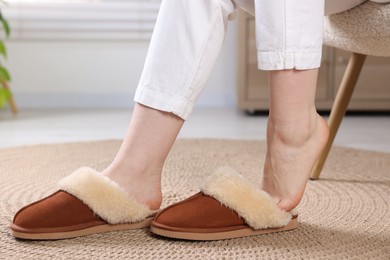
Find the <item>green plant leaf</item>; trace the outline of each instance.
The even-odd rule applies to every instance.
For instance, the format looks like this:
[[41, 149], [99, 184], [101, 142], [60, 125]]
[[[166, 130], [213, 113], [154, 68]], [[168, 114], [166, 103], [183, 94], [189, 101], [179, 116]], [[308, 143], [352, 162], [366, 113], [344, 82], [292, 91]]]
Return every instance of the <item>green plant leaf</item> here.
[[11, 79], [10, 75], [8, 71], [5, 67], [0, 67], [0, 82], [7, 81], [11, 81]]
[[7, 58], [7, 52], [4, 42], [0, 40], [0, 54], [3, 55], [4, 58]]
[[2, 16], [0, 16], [0, 19], [3, 26], [4, 31], [7, 37], [9, 37], [10, 33], [10, 29], [8, 21]]
[[1, 88], [0, 89], [0, 108], [4, 107], [9, 100], [10, 100], [11, 96], [11, 92], [7, 89], [3, 87]]

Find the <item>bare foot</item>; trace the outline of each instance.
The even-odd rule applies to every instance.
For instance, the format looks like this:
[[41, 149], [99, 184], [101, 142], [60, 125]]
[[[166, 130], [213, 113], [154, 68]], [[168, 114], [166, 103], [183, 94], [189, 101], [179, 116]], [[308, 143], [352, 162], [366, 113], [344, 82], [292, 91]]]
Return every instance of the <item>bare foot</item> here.
[[276, 201], [282, 210], [289, 211], [296, 207], [301, 200], [312, 169], [328, 139], [329, 132], [327, 124], [325, 120], [315, 112], [306, 122], [299, 122], [295, 121], [285, 122], [273, 122], [270, 117], [267, 132], [267, 153], [264, 168], [264, 173], [262, 183], [262, 189], [269, 193]]
[[148, 206], [150, 210], [155, 210], [160, 208], [162, 202], [161, 179], [162, 167], [153, 168], [147, 169], [138, 169], [130, 166], [125, 163], [113, 163], [101, 172], [115, 182], [119, 184], [128, 194], [134, 198], [139, 202]]

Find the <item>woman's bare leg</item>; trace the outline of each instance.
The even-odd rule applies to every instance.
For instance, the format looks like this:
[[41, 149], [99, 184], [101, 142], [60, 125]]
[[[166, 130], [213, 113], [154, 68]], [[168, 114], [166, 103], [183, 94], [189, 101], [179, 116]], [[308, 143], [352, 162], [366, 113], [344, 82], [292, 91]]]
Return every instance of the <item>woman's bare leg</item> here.
[[325, 145], [328, 138], [328, 128], [324, 119], [317, 114], [315, 106], [315, 97], [318, 69], [311, 70], [291, 70], [269, 71], [270, 89], [270, 111], [267, 132], [267, 152], [262, 183], [262, 188], [274, 197], [281, 209], [288, 211], [296, 207], [302, 198], [311, 170], [314, 164]]
[[121, 146], [114, 160], [102, 173], [119, 184], [128, 194], [132, 196], [138, 201], [145, 204], [152, 209], [158, 209], [162, 203], [161, 182], [161, 175], [164, 162], [185, 120], [173, 114], [153, 109], [136, 103], [129, 126], [129, 127]]
[[128, 130], [120, 149], [113, 162], [102, 172], [115, 181], [137, 200], [144, 203], [152, 209], [157, 209], [160, 205], [162, 200], [161, 187], [161, 174], [164, 162], [185, 120], [192, 110], [196, 99], [202, 90], [222, 47], [229, 16], [234, 13], [234, 6], [231, 0], [220, 0], [216, 1], [202, 0], [191, 1], [171, 0], [162, 2], [147, 55], [144, 68], [134, 99], [137, 103], [134, 110]]

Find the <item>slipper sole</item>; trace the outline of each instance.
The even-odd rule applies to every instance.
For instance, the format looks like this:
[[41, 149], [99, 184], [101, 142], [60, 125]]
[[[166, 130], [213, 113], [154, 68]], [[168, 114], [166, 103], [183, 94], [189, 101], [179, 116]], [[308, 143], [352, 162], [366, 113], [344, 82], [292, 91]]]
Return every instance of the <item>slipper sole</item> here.
[[203, 233], [180, 231], [173, 231], [166, 229], [154, 226], [153, 221], [150, 229], [152, 233], [162, 236], [179, 239], [188, 240], [204, 241], [219, 240], [237, 238], [258, 235], [266, 234], [284, 231], [292, 230], [298, 227], [298, 221], [296, 216], [286, 225], [282, 227], [276, 228], [271, 228], [265, 229], [255, 230], [249, 227], [247, 228], [230, 231], [218, 232]]
[[27, 232], [23, 232], [17, 231], [11, 228], [11, 234], [15, 237], [20, 239], [33, 240], [53, 240], [71, 238], [89, 235], [108, 232], [125, 230], [138, 229], [144, 228], [150, 226], [151, 222], [154, 217], [150, 217], [136, 223], [114, 224], [116, 225], [105, 224], [77, 230], [62, 232], [39, 233]]

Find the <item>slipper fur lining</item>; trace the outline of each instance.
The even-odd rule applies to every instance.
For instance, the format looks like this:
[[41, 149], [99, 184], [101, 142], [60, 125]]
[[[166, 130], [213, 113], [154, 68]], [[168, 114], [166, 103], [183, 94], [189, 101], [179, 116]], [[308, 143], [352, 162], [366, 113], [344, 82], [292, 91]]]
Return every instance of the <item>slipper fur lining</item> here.
[[226, 167], [221, 167], [214, 172], [211, 176], [209, 176], [201, 186], [201, 190], [204, 194], [212, 197], [216, 199], [226, 206], [234, 210], [245, 220], [248, 225], [254, 229], [275, 228], [287, 225], [292, 218], [292, 214], [279, 209], [269, 194], [262, 190], [256, 187], [242, 176], [230, 168]]
[[154, 213], [154, 211], [150, 210], [147, 206], [137, 202], [134, 198], [129, 196], [117, 183], [102, 175], [94, 169], [87, 167], [81, 167], [68, 176], [62, 179], [58, 184], [58, 188], [71, 194], [85, 203], [93, 212], [104, 220], [111, 224], [128, 223], [133, 223], [141, 221], [147, 217]]

